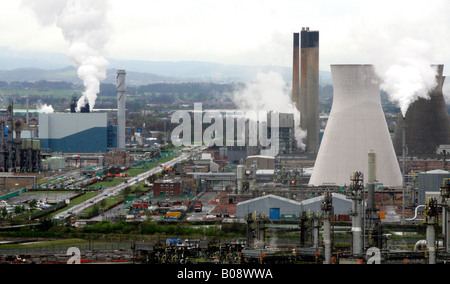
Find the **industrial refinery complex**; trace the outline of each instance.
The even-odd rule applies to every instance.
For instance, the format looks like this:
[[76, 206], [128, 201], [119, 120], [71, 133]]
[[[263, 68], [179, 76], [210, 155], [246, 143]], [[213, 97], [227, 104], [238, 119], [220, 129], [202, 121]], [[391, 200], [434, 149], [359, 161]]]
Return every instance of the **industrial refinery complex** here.
[[[0, 263], [68, 263], [67, 252], [74, 247], [79, 249], [73, 262], [92, 263], [198, 264], [362, 264], [371, 263], [404, 264], [409, 263], [426, 264], [447, 263], [450, 259], [450, 174], [446, 160], [450, 145], [450, 120], [443, 93], [444, 65], [435, 65], [437, 86], [429, 93], [430, 99], [419, 99], [410, 105], [405, 117], [400, 114], [395, 119], [395, 131], [390, 130], [382, 104], [381, 80], [372, 64], [337, 64], [331, 66], [333, 97], [331, 112], [325, 115], [319, 104], [319, 64], [320, 32], [304, 28], [293, 36], [293, 64], [292, 99], [295, 113], [269, 111], [264, 122], [256, 122], [240, 113], [235, 133], [235, 120], [221, 124], [226, 138], [218, 136], [217, 131], [205, 132], [198, 140], [194, 129], [214, 127], [211, 117], [226, 117], [232, 110], [197, 109], [188, 104], [180, 120], [174, 119], [177, 109], [168, 109], [166, 118], [160, 120], [166, 131], [146, 137], [146, 127], [132, 127], [127, 102], [127, 71], [117, 70], [117, 105], [112, 109], [96, 110], [87, 105], [77, 110], [78, 98], [74, 97], [66, 111], [34, 114], [28, 109], [23, 113], [15, 112], [13, 100], [0, 117]], [[176, 145], [168, 127], [178, 121], [190, 129], [181, 131], [184, 144]], [[250, 142], [265, 132], [273, 144]], [[215, 142], [209, 145], [201, 139]], [[306, 135], [299, 135], [300, 128]]]

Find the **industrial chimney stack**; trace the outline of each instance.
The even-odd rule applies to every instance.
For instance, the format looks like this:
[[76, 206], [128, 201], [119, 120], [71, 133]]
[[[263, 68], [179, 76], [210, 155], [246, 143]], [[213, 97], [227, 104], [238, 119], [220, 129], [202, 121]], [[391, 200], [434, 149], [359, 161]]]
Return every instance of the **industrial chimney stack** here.
[[117, 145], [118, 149], [125, 149], [126, 147], [126, 109], [126, 70], [117, 70], [117, 77], [118, 93], [117, 97], [118, 103], [118, 112], [117, 133]]
[[293, 89], [292, 100], [298, 111], [300, 111], [300, 34], [298, 33], [294, 33], [294, 44], [293, 65]]
[[307, 131], [307, 137], [305, 142], [306, 146], [306, 151], [310, 153], [317, 154], [319, 149], [319, 31], [310, 31], [309, 28], [303, 28], [301, 34], [301, 88], [300, 101], [301, 123], [301, 128]]

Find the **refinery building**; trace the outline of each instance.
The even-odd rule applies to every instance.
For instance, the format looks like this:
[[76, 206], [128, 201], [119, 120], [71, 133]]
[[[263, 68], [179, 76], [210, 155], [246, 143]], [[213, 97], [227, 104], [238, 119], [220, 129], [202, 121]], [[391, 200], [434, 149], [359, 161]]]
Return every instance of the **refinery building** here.
[[40, 113], [39, 118], [38, 136], [41, 143], [41, 148], [49, 150], [52, 152], [73, 153], [90, 153], [92, 154], [108, 152], [109, 149], [118, 148], [125, 149], [125, 107], [126, 101], [125, 71], [119, 69], [118, 74], [118, 97], [117, 126], [112, 124], [108, 112], [92, 112], [88, 104], [78, 112], [76, 110], [77, 101], [74, 97], [71, 104], [70, 113]]
[[50, 149], [54, 152], [75, 153], [102, 153], [107, 152], [107, 149], [116, 147], [116, 134], [112, 125], [108, 125], [108, 113], [61, 113], [41, 114], [39, 115], [39, 137], [41, 141], [41, 147], [45, 149]]

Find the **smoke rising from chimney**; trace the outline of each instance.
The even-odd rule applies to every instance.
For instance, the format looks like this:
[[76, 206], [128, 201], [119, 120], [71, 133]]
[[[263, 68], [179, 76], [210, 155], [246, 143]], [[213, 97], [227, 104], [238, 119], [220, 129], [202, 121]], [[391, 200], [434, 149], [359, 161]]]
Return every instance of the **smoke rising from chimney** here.
[[44, 104], [40, 104], [40, 102], [37, 106], [37, 109], [39, 113], [49, 114], [50, 113], [54, 113], [54, 110], [52, 106], [50, 105]]
[[450, 77], [447, 76], [446, 80], [444, 82], [443, 88], [443, 92], [444, 98], [447, 104], [450, 104]]
[[282, 113], [293, 113], [295, 121], [295, 137], [299, 148], [305, 149], [305, 146], [302, 141], [306, 136], [306, 132], [300, 128], [300, 113], [292, 102], [292, 90], [285, 82], [280, 74], [275, 72], [271, 72], [267, 73], [259, 73], [254, 81], [246, 84], [245, 88], [236, 91], [229, 96], [241, 111], [276, 111]]
[[108, 40], [108, 30], [106, 26], [106, 14], [108, 7], [106, 0], [41, 0], [37, 1], [31, 0], [23, 0], [22, 4], [31, 8], [42, 25], [46, 26], [55, 25], [60, 28], [66, 41], [71, 44], [67, 52], [68, 57], [73, 61], [78, 68], [78, 76], [83, 82], [85, 89], [82, 96], [78, 102], [77, 110], [79, 111], [85, 104], [86, 99], [89, 103], [92, 110], [93, 109], [100, 89], [100, 82], [106, 78], [106, 73], [109, 63], [103, 55], [104, 48]]
[[382, 80], [381, 88], [389, 94], [390, 100], [399, 106], [404, 118], [410, 105], [418, 99], [421, 98], [429, 99], [429, 92], [437, 86], [436, 76], [438, 71], [433, 65], [431, 60], [432, 50], [431, 45], [427, 42], [409, 38], [400, 40], [398, 45], [394, 48], [389, 53], [381, 55], [381, 61], [375, 66], [378, 74]]

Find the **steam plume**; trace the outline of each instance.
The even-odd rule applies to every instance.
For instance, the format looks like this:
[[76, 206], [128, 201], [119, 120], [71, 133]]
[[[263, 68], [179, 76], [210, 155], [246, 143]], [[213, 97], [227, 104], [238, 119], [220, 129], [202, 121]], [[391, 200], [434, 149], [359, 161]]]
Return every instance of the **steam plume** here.
[[307, 133], [300, 128], [300, 114], [297, 109], [293, 104], [291, 98], [291, 91], [284, 81], [281, 75], [275, 72], [270, 72], [268, 73], [259, 73], [257, 76], [255, 81], [248, 83], [244, 89], [234, 92], [231, 96], [233, 102], [237, 105], [240, 110], [247, 111], [277, 111], [283, 113], [293, 113], [295, 121], [295, 134], [297, 143], [299, 148], [303, 149], [306, 147], [302, 142]]
[[46, 114], [50, 113], [54, 113], [54, 110], [52, 106], [50, 105], [44, 104], [40, 104], [40, 102], [37, 106], [37, 109], [39, 113], [43, 113]]
[[437, 86], [436, 78], [437, 72], [436, 68], [432, 66], [431, 60], [429, 58], [432, 53], [431, 46], [426, 42], [409, 38], [405, 38], [399, 42], [398, 46], [392, 50], [392, 54], [383, 54], [386, 63], [376, 64], [376, 71], [383, 81], [381, 87], [384, 90], [389, 94], [390, 100], [398, 104], [404, 117], [410, 105], [418, 99], [421, 98], [429, 99], [429, 92]]
[[105, 46], [108, 40], [108, 34], [106, 24], [107, 0], [23, 0], [22, 4], [31, 8], [42, 25], [46, 26], [55, 25], [61, 29], [64, 37], [70, 44], [67, 54], [70, 59], [78, 66], [78, 76], [83, 82], [85, 90], [78, 103], [78, 111], [84, 106], [86, 99], [89, 103], [92, 110], [93, 109], [100, 89], [100, 82], [106, 78], [106, 71], [109, 64], [102, 54]]

